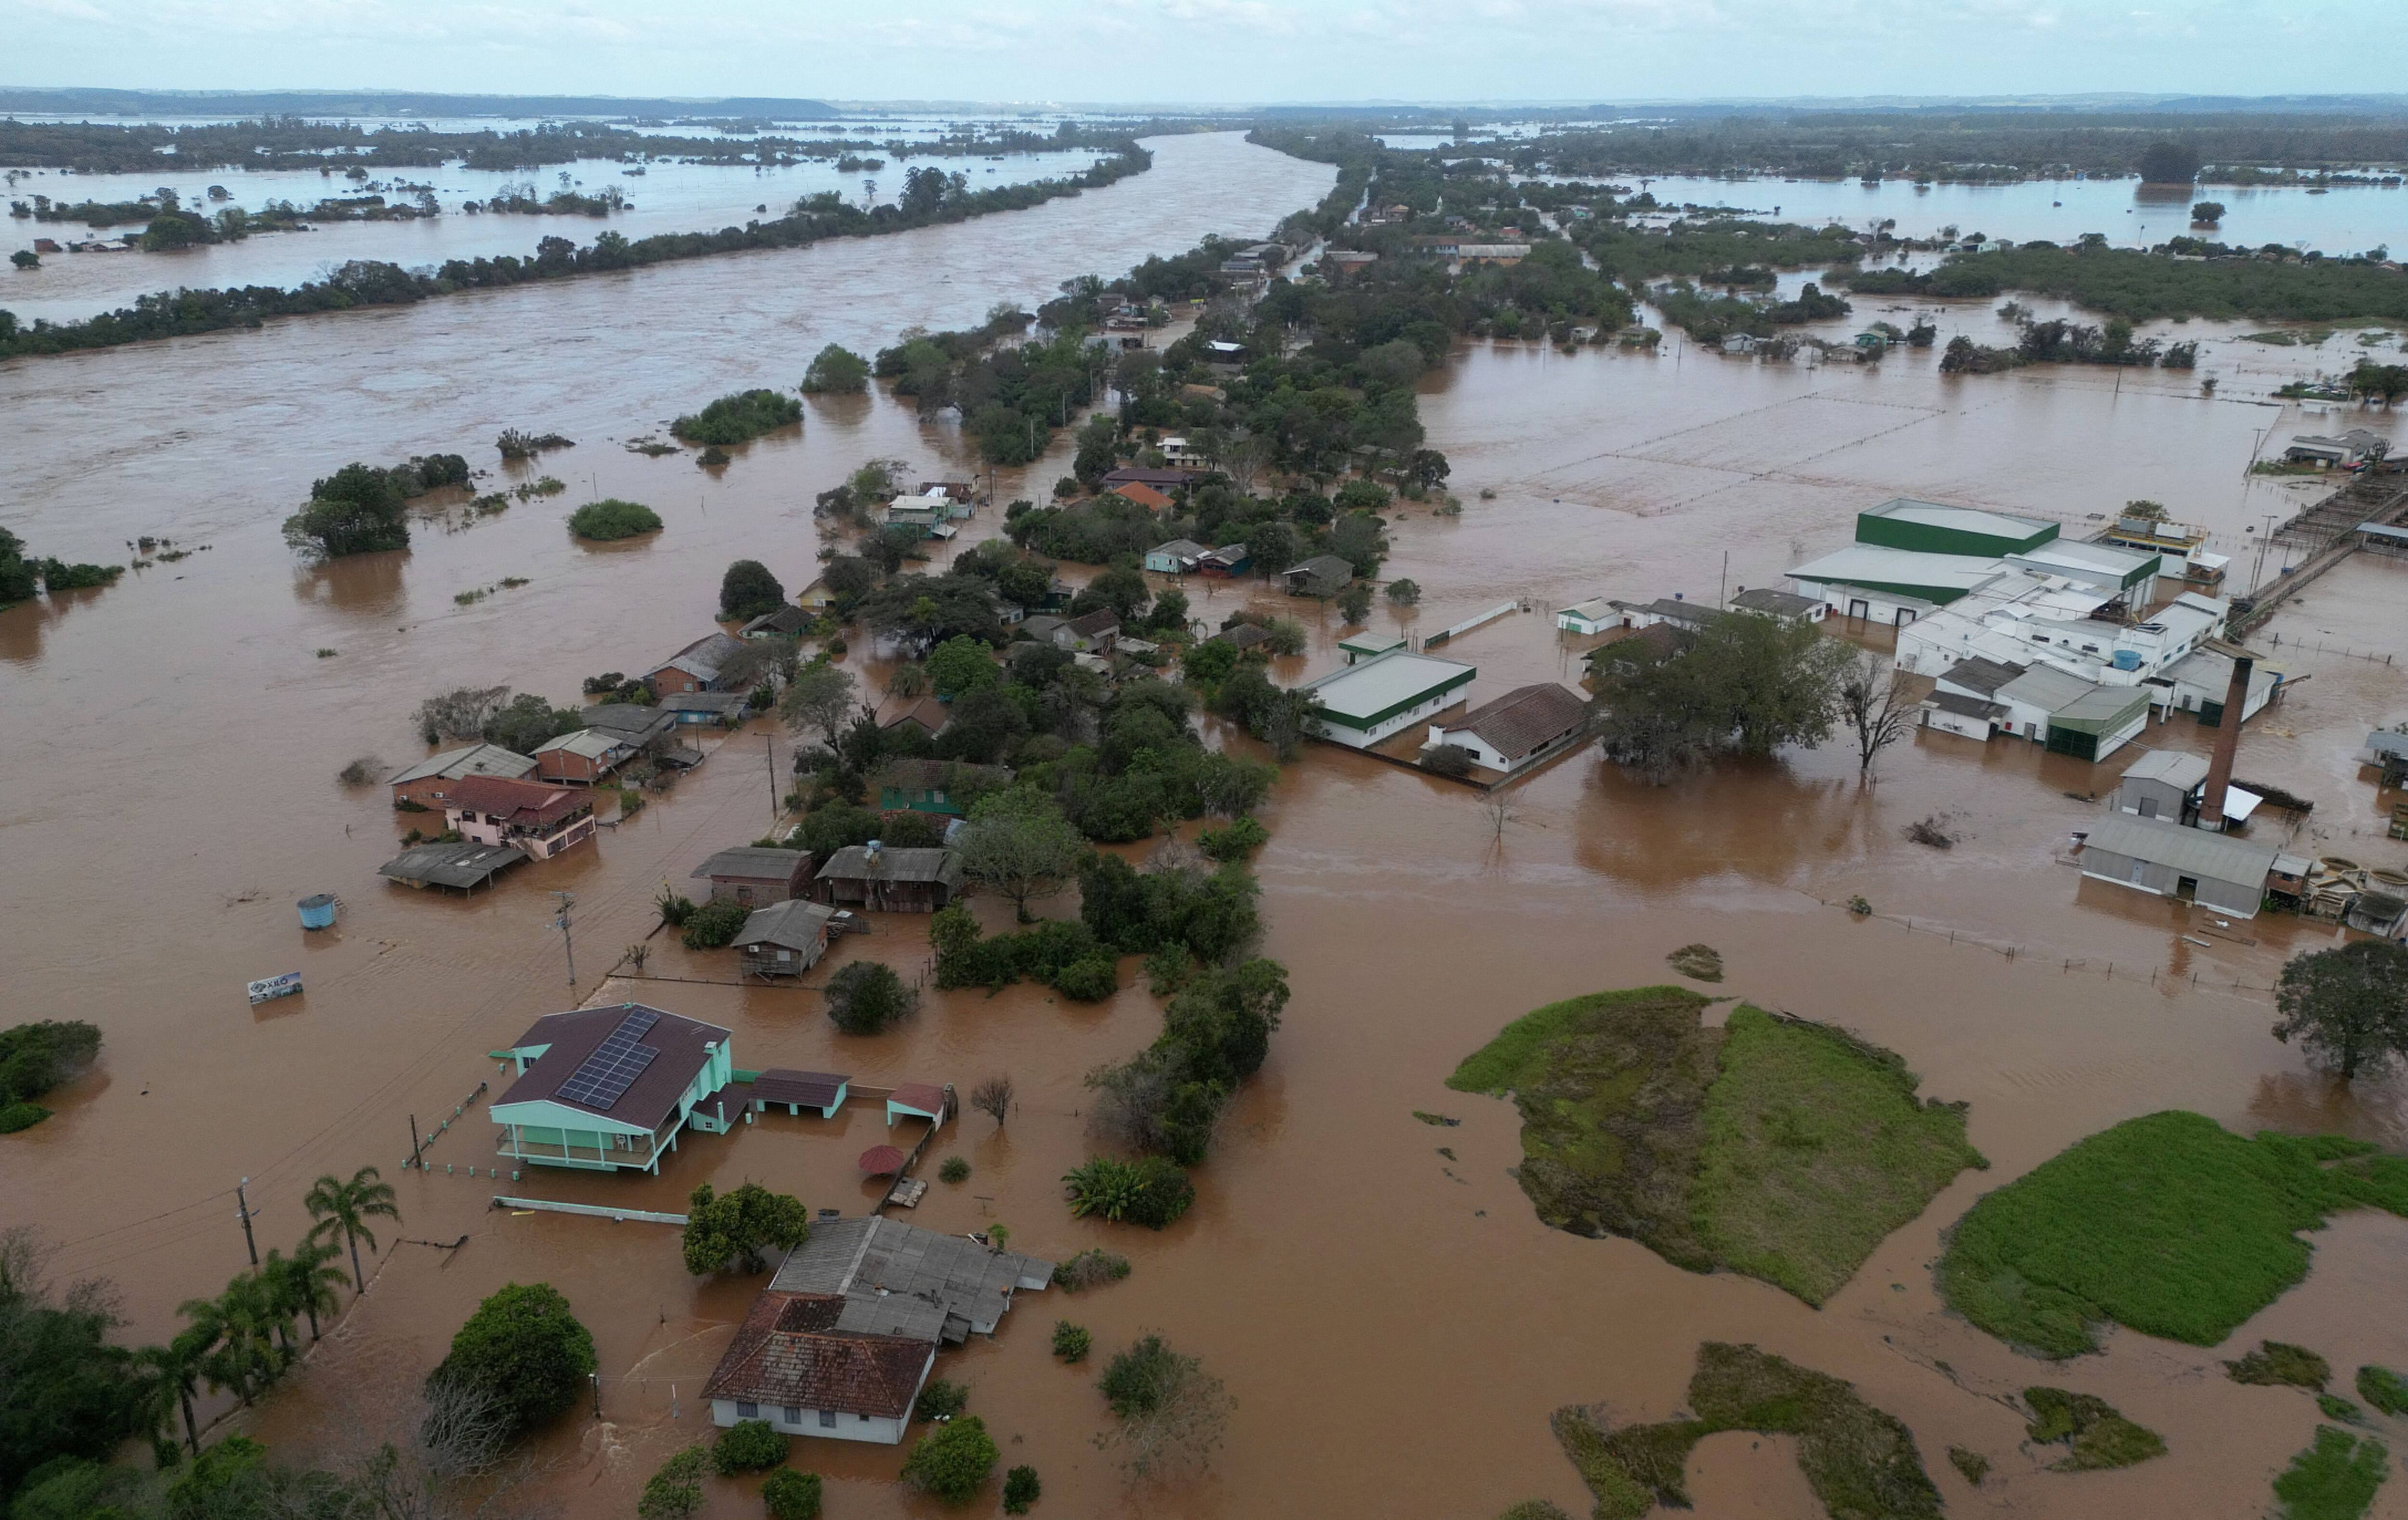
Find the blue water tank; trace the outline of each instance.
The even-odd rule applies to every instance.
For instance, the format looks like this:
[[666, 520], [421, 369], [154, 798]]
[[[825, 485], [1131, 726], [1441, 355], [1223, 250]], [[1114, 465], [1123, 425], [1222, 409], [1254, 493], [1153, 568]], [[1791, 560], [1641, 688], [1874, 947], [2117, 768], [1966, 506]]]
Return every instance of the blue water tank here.
[[337, 916], [337, 900], [331, 894], [316, 894], [299, 900], [297, 905], [302, 925], [307, 929], [316, 930], [333, 926]]
[[2132, 671], [2140, 668], [2143, 662], [2141, 653], [2135, 651], [2119, 649], [2114, 652], [2112, 658], [2113, 665], [2115, 669], [2123, 671]]

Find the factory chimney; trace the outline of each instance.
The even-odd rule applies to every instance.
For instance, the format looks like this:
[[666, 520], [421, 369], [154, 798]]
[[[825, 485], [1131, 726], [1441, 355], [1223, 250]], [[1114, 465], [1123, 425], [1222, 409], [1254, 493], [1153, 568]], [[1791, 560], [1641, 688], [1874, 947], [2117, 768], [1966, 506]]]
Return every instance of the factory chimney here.
[[2254, 664], [2250, 656], [2243, 655], [2233, 659], [2231, 681], [2226, 697], [2218, 735], [2204, 784], [2198, 826], [2212, 833], [2225, 830], [2224, 807], [2232, 774]]

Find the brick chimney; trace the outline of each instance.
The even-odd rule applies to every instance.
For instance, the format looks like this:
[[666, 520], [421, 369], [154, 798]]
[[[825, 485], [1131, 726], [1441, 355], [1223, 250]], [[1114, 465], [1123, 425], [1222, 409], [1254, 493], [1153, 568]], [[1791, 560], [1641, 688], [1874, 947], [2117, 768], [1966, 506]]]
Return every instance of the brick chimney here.
[[2222, 810], [2231, 779], [2254, 663], [2250, 657], [2244, 655], [2234, 658], [2230, 683], [2225, 701], [2219, 731], [2205, 782], [2198, 825], [2206, 831], [2222, 832], [2226, 826]]

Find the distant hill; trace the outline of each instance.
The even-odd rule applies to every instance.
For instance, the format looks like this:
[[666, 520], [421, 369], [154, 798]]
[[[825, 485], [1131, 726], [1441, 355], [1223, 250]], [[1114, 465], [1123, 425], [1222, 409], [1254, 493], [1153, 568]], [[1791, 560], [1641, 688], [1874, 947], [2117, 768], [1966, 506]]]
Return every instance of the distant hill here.
[[762, 120], [830, 120], [839, 114], [823, 101], [770, 97], [685, 99], [574, 95], [452, 94], [386, 91], [147, 91], [86, 88], [42, 89], [0, 87], [0, 112], [138, 117], [297, 115], [312, 117], [609, 117], [734, 118]]

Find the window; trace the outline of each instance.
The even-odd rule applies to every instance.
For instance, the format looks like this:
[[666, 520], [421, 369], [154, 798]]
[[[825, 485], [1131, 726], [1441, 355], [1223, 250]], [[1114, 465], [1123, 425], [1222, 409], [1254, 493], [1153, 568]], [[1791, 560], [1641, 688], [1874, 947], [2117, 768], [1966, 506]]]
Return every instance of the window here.
[[799, 1406], [784, 1406], [781, 1411], [783, 1422], [789, 1425], [798, 1425], [802, 1423], [804, 1410]]
[[822, 1428], [835, 1428], [838, 1423], [837, 1412], [831, 1410], [821, 1410], [819, 1413], [819, 1424]]
[[758, 1417], [758, 1406], [755, 1402], [739, 1400], [737, 1405], [737, 1412], [739, 1419], [750, 1419]]

